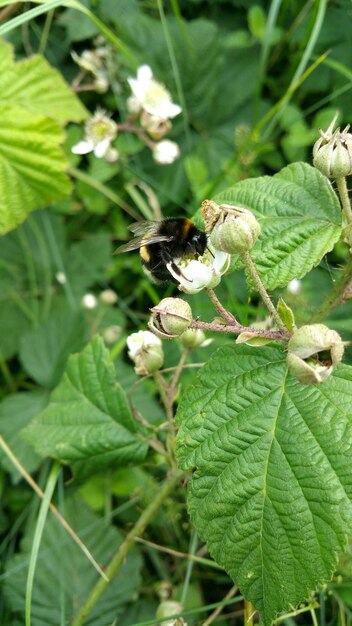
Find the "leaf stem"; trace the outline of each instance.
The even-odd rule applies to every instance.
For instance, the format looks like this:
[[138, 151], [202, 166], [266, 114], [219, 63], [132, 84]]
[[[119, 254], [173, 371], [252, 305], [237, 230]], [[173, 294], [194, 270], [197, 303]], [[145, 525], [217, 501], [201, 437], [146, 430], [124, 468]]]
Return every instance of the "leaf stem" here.
[[332, 291], [328, 294], [321, 305], [314, 314], [312, 321], [316, 323], [319, 322], [324, 321], [330, 312], [339, 305], [344, 302], [344, 293], [349, 284], [352, 282], [352, 257], [351, 257], [344, 268]]
[[[178, 471], [169, 475], [161, 488], [157, 493], [149, 505], [144, 511], [134, 526], [120, 546], [108, 565], [105, 572], [110, 581], [123, 564], [128, 554], [134, 545], [137, 537], [144, 532], [145, 528], [153, 518], [160, 507], [179, 482], [184, 473]], [[106, 588], [108, 584], [107, 580], [99, 579], [86, 601], [82, 606], [73, 620], [71, 626], [82, 626], [93, 608]]]
[[341, 201], [342, 209], [343, 216], [347, 224], [352, 224], [352, 211], [348, 193], [347, 183], [345, 177], [336, 178], [336, 182]]
[[270, 297], [264, 286], [258, 273], [255, 265], [248, 251], [241, 254], [241, 258], [248, 272], [254, 283], [256, 288], [268, 310], [271, 314], [277, 325], [282, 331], [286, 331], [286, 328], [281, 319], [275, 307], [272, 302]]

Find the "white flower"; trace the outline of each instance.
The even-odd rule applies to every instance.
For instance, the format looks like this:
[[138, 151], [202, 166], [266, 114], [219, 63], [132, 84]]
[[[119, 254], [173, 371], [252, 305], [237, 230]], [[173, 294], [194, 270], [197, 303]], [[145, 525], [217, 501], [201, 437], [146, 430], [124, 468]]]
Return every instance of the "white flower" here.
[[209, 250], [209, 245], [204, 254], [196, 260], [180, 260], [176, 259], [174, 261], [182, 273], [181, 277], [173, 270], [171, 262], [167, 264], [167, 269], [179, 284], [179, 290], [191, 294], [197, 293], [206, 287], [213, 288], [219, 284], [222, 275], [228, 270], [231, 259], [231, 255], [214, 249]]
[[60, 271], [55, 274], [55, 277], [58, 283], [63, 285], [64, 284], [67, 282], [67, 278], [64, 272]]
[[72, 58], [75, 62], [84, 72], [92, 74], [95, 79], [95, 86], [98, 91], [103, 93], [106, 92], [109, 86], [109, 81], [107, 72], [104, 66], [108, 53], [107, 48], [101, 47], [94, 50], [84, 50], [80, 56], [72, 50], [71, 54]]
[[172, 141], [168, 140], [163, 140], [155, 144], [152, 154], [155, 161], [160, 164], [170, 164], [174, 162], [178, 158], [180, 154], [180, 150], [178, 144]]
[[138, 68], [137, 74], [137, 78], [128, 78], [128, 82], [130, 86], [135, 99], [134, 104], [139, 103], [140, 108], [157, 117], [163, 119], [173, 118], [181, 112], [182, 108], [178, 105], [173, 103], [171, 99], [171, 95], [164, 85], [155, 80], [151, 69], [148, 65], [144, 65]]
[[110, 162], [116, 161], [118, 157], [118, 151], [111, 147], [111, 143], [117, 135], [117, 124], [102, 110], [97, 110], [95, 114], [89, 119], [85, 126], [85, 135], [84, 139], [74, 146], [72, 147], [71, 151], [75, 154], [86, 154], [90, 152], [94, 152], [95, 156], [99, 158], [104, 158]]
[[302, 289], [302, 284], [300, 280], [296, 278], [294, 278], [289, 282], [287, 286], [287, 290], [290, 294], [294, 295], [298, 295], [301, 291]]
[[95, 309], [98, 303], [97, 299], [92, 293], [88, 293], [83, 296], [81, 303], [82, 302], [83, 307], [89, 310]]
[[131, 334], [127, 339], [128, 354], [131, 359], [134, 360], [136, 356], [141, 350], [146, 349], [151, 346], [160, 346], [161, 348], [162, 343], [160, 339], [155, 335], [149, 331], [140, 330], [140, 331]]

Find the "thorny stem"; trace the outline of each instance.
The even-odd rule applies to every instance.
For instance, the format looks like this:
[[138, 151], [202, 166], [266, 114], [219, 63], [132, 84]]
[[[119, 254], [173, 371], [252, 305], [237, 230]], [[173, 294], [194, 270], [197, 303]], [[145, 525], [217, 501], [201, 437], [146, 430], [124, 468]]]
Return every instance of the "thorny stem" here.
[[243, 326], [237, 322], [235, 323], [223, 324], [215, 322], [204, 322], [198, 319], [196, 319], [191, 323], [190, 328], [208, 331], [230, 333], [238, 335], [244, 332], [252, 333], [254, 337], [261, 337], [281, 341], [288, 341], [292, 335], [285, 329], [276, 331], [272, 330], [259, 329], [252, 327]]
[[235, 318], [221, 303], [217, 297], [213, 289], [208, 288], [207, 287], [205, 291], [206, 291], [215, 308], [222, 318], [226, 321], [233, 324], [237, 322]]
[[[149, 523], [154, 517], [160, 507], [179, 482], [183, 475], [181, 472], [175, 472], [170, 474], [161, 487], [156, 493], [151, 502], [141, 515], [136, 523], [119, 547], [118, 550], [106, 568], [105, 573], [110, 581], [122, 565], [123, 565], [128, 554], [133, 547], [137, 537], [142, 534]], [[71, 626], [82, 626], [85, 622], [87, 617], [90, 613], [109, 583], [105, 579], [100, 579], [92, 590], [86, 601], [82, 606], [73, 620]]]
[[272, 315], [276, 323], [281, 330], [286, 331], [286, 328], [281, 319], [275, 307], [272, 302], [270, 297], [264, 286], [258, 273], [255, 265], [251, 257], [249, 251], [242, 253], [241, 258], [257, 289], [261, 297], [267, 308]]
[[316, 323], [324, 320], [333, 309], [344, 302], [344, 293], [349, 284], [352, 282], [352, 256], [344, 268], [340, 276], [336, 282], [332, 291], [328, 294], [323, 302], [314, 315], [312, 321]]
[[351, 206], [349, 198], [347, 185], [345, 177], [336, 178], [336, 182], [341, 201], [343, 216], [347, 224], [352, 224], [352, 213]]
[[170, 397], [169, 388], [167, 383], [158, 370], [154, 374], [154, 379], [156, 383], [166, 414], [168, 426], [166, 445], [170, 465], [171, 469], [176, 467], [175, 456], [175, 445], [176, 431], [174, 419], [173, 406], [174, 397]]

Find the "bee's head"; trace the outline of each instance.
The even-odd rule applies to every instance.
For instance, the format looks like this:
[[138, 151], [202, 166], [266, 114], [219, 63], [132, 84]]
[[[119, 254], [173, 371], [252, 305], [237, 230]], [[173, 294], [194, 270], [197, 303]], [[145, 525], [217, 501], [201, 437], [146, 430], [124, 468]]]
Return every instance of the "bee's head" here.
[[197, 230], [192, 236], [188, 242], [187, 246], [189, 251], [193, 254], [202, 256], [204, 254], [207, 244], [207, 236], [203, 231]]

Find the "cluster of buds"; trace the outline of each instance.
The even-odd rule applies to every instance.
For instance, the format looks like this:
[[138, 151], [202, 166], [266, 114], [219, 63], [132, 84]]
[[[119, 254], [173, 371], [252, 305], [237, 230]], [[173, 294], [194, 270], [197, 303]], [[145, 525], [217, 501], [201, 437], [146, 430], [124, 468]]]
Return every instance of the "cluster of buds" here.
[[351, 175], [352, 173], [352, 135], [348, 132], [350, 127], [349, 125], [341, 132], [339, 127], [334, 131], [334, 126], [337, 118], [336, 114], [334, 118], [326, 131], [320, 130], [320, 137], [313, 146], [313, 163], [315, 167], [328, 177], [335, 179]]
[[206, 231], [210, 233], [210, 240], [215, 249], [222, 251], [231, 255], [243, 253], [250, 250], [254, 244], [260, 232], [260, 226], [256, 218], [252, 212], [244, 208], [228, 204], [219, 204], [210, 200], [204, 200], [202, 204], [202, 210]]
[[[84, 50], [80, 55], [73, 51], [71, 53], [72, 58], [79, 67], [81, 71], [73, 83], [73, 87], [77, 88], [83, 78], [86, 76], [90, 77], [92, 80], [86, 88], [93, 89], [100, 93], [105, 93], [108, 89], [109, 85], [109, 81], [107, 69], [107, 65], [110, 55], [110, 49], [106, 46], [99, 46], [91, 50]], [[81, 90], [84, 90], [83, 85]]]
[[93, 152], [96, 157], [104, 159], [109, 162], [115, 162], [119, 157], [118, 151], [111, 146], [112, 141], [116, 138], [118, 129], [117, 124], [112, 120], [110, 115], [98, 108], [94, 115], [85, 123], [84, 139], [74, 145], [71, 150], [74, 154], [83, 155]]
[[135, 364], [135, 372], [139, 375], [143, 376], [154, 373], [162, 367], [164, 360], [164, 355], [161, 340], [154, 334], [152, 332], [140, 330], [140, 331], [131, 334], [127, 339], [128, 355]]
[[127, 101], [127, 106], [133, 121], [138, 119], [141, 126], [155, 142], [152, 148], [153, 157], [156, 162], [160, 164], [169, 164], [178, 158], [180, 153], [178, 144], [169, 140], [162, 140], [165, 135], [170, 132], [172, 125], [171, 120], [183, 111], [180, 106], [172, 102], [171, 95], [164, 85], [154, 79], [151, 68], [147, 65], [143, 65], [138, 69], [136, 78], [129, 78], [128, 82], [131, 88], [132, 94]]
[[344, 345], [338, 333], [322, 324], [312, 324], [303, 326], [295, 331], [288, 343], [288, 348], [287, 361], [290, 372], [303, 384], [323, 383], [331, 374], [335, 365], [337, 365], [342, 359], [344, 351]]

